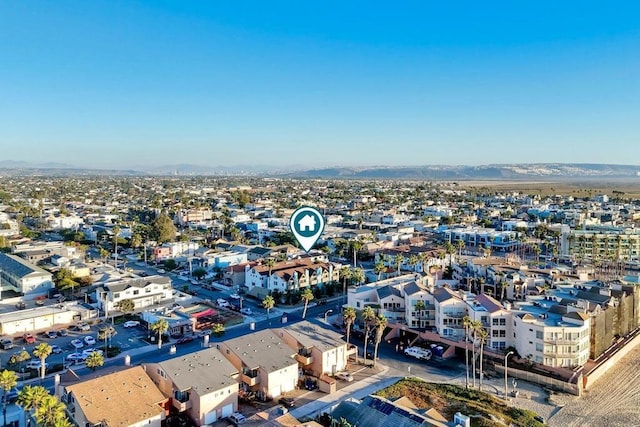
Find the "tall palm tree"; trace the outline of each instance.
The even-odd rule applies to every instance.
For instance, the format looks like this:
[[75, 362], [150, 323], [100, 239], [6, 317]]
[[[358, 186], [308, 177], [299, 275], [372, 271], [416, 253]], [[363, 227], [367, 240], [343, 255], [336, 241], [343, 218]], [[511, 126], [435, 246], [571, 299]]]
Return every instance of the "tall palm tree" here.
[[117, 270], [118, 252], [118, 237], [121, 230], [119, 226], [115, 225], [113, 228], [114, 238], [114, 243], [115, 267]]
[[162, 335], [168, 330], [169, 326], [168, 321], [165, 319], [158, 319], [158, 320], [154, 322], [151, 326], [151, 330], [158, 334], [158, 348], [159, 350], [162, 346]]
[[484, 345], [488, 337], [489, 336], [487, 332], [483, 327], [478, 330], [478, 335], [480, 342], [480, 356], [479, 371], [480, 369], [479, 376], [479, 390], [482, 391], [483, 377], [483, 357]]
[[428, 263], [430, 258], [427, 252], [421, 252], [418, 256], [420, 261], [423, 273], [427, 273], [428, 267]]
[[374, 273], [378, 274], [377, 275], [377, 279], [379, 282], [381, 278], [381, 274], [386, 270], [386, 267], [382, 261], [377, 261], [374, 266]]
[[106, 326], [98, 330], [98, 339], [100, 340], [104, 340], [104, 349], [105, 355], [107, 354], [108, 346], [108, 341], [116, 335], [117, 335], [117, 332], [113, 326]]
[[308, 307], [308, 303], [312, 300], [314, 299], [314, 297], [313, 293], [309, 287], [306, 287], [302, 293], [301, 296], [302, 301], [303, 300], [304, 304], [304, 308], [302, 318], [305, 320]]
[[22, 388], [18, 393], [17, 404], [21, 406], [25, 412], [28, 412], [30, 416], [27, 417], [27, 425], [30, 425], [31, 420], [31, 416], [41, 403], [45, 397], [49, 395], [48, 391], [45, 387], [41, 386], [35, 386], [27, 385]]
[[6, 415], [7, 397], [7, 393], [14, 388], [17, 384], [18, 379], [17, 374], [13, 371], [8, 370], [4, 369], [0, 374], [0, 387], [3, 391], [3, 402], [2, 400], [3, 408], [4, 425], [7, 425]]
[[445, 251], [449, 258], [449, 267], [451, 270], [452, 266], [452, 255], [455, 254], [456, 250], [455, 246], [450, 242], [445, 242]]
[[404, 257], [403, 255], [398, 253], [394, 258], [393, 261], [394, 265], [396, 269], [396, 276], [399, 276], [400, 274], [401, 267], [404, 262]]
[[349, 280], [350, 279], [352, 275], [352, 271], [350, 266], [349, 265], [345, 265], [340, 268], [339, 273], [339, 278], [340, 276], [343, 280], [343, 296], [346, 296], [346, 292], [347, 280]]
[[350, 338], [351, 328], [356, 318], [356, 310], [352, 307], [348, 306], [344, 308], [342, 313], [343, 317], [343, 320], [345, 324], [346, 328], [346, 341], [348, 347]]
[[357, 284], [362, 284], [365, 280], [364, 270], [361, 268], [357, 268], [352, 271], [352, 277], [353, 281]]
[[366, 306], [363, 310], [362, 314], [362, 318], [364, 323], [365, 329], [364, 345], [363, 352], [363, 356], [366, 363], [366, 354], [369, 336], [374, 319], [375, 320], [376, 316], [375, 312], [370, 306]]
[[362, 242], [358, 240], [354, 240], [351, 244], [353, 251], [353, 267], [356, 268], [357, 266], [357, 253], [361, 250], [363, 246]]
[[481, 322], [476, 320], [471, 321], [472, 343], [472, 376], [473, 374], [472, 382], [474, 389], [476, 385], [476, 341], [478, 330], [482, 328]]
[[380, 313], [374, 320], [375, 328], [375, 341], [374, 354], [373, 365], [375, 368], [378, 352], [378, 348], [383, 336], [384, 331], [387, 326], [388, 322], [387, 318]]
[[274, 298], [270, 295], [267, 295], [262, 301], [262, 307], [266, 309], [267, 313], [267, 319], [269, 319], [270, 314], [270, 310], [275, 306], [275, 302]]
[[469, 364], [468, 343], [468, 339], [469, 331], [472, 326], [472, 322], [470, 317], [464, 315], [463, 320], [463, 326], [465, 329], [465, 335], [464, 339], [465, 343], [465, 359], [466, 375], [465, 388], [469, 388]]
[[52, 348], [49, 344], [45, 343], [39, 343], [35, 348], [33, 352], [34, 356], [40, 359], [40, 376], [42, 380], [45, 376], [46, 368], [45, 361], [52, 352]]
[[456, 246], [458, 250], [459, 257], [461, 258], [462, 254], [462, 250], [463, 251], [465, 247], [465, 243], [464, 240], [460, 239], [456, 241]]
[[415, 270], [416, 265], [418, 265], [420, 261], [418, 256], [414, 254], [411, 255], [410, 255], [407, 262], [409, 266], [410, 266], [412, 271], [416, 271]]
[[268, 268], [267, 289], [271, 289], [271, 280], [272, 270], [274, 266], [275, 266], [277, 262], [274, 258], [271, 257], [266, 259], [265, 264]]

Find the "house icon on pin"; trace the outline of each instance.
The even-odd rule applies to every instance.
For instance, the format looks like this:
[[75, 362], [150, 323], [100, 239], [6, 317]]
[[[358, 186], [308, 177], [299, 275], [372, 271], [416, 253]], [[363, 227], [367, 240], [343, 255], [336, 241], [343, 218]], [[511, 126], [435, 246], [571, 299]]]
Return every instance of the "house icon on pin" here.
[[314, 232], [316, 227], [316, 219], [311, 215], [307, 214], [299, 220], [298, 221], [298, 227], [299, 231]]

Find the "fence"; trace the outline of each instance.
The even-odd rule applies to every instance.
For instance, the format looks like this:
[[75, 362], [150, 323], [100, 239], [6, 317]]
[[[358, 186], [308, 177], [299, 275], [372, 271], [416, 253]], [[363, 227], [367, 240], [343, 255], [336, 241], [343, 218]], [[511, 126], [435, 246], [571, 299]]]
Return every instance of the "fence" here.
[[[581, 396], [582, 392], [582, 374], [578, 374], [576, 383], [559, 380], [539, 374], [527, 371], [520, 370], [510, 367], [508, 370], [508, 376], [524, 380], [529, 382], [534, 383], [551, 388], [555, 390], [560, 391], [578, 396]], [[493, 369], [501, 375], [504, 376], [504, 366], [500, 365], [494, 364]]]

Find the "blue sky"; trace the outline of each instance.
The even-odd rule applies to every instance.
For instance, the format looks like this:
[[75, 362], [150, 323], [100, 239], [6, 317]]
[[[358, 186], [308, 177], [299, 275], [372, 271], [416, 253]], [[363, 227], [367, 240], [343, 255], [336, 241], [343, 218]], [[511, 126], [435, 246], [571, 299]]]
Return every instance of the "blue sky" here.
[[437, 2], [173, 1], [7, 1], [0, 1], [0, 160], [52, 161], [94, 167], [191, 163], [205, 165], [269, 165], [280, 166], [465, 164], [555, 162], [640, 164], [640, 7], [634, 2]]

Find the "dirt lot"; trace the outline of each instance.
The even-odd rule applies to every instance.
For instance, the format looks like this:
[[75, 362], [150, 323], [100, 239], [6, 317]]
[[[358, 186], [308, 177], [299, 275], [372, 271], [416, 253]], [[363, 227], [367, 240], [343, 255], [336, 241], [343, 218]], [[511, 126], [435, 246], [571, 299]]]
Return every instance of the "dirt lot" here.
[[572, 398], [564, 397], [565, 406], [548, 420], [550, 426], [566, 427], [599, 426], [640, 426], [640, 346], [638, 346], [619, 362], [618, 365], [601, 378], [582, 398]]

